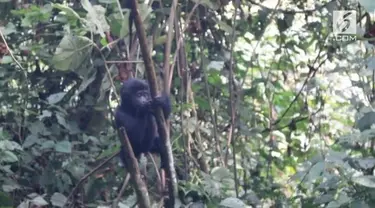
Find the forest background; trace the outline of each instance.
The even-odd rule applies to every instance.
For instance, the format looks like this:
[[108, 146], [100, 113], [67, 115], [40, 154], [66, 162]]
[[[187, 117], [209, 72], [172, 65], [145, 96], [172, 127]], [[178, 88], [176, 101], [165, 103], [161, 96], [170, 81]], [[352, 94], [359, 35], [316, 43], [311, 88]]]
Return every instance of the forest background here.
[[[374, 28], [373, 23], [375, 13], [355, 1], [271, 0], [264, 1], [157, 0], [149, 2], [139, 1], [139, 8], [156, 72], [160, 80], [159, 85], [171, 91], [174, 112], [169, 121], [171, 141], [178, 180], [179, 193], [176, 200], [178, 207], [375, 207], [375, 178], [373, 172], [375, 165], [375, 132], [371, 127], [375, 120], [374, 102], [375, 90]], [[136, 37], [129, 45], [129, 9], [125, 8], [126, 1], [115, 0], [49, 1], [28, 1], [0, 0], [0, 180], [0, 207], [63, 207], [67, 201], [71, 207], [109, 207], [115, 200], [120, 207], [131, 207], [137, 202], [131, 186], [126, 187], [125, 194], [118, 196], [126, 174], [118, 159], [112, 159], [82, 183], [77, 192], [78, 198], [68, 198], [83, 177], [121, 147], [113, 121], [113, 115], [121, 82], [129, 77], [130, 71], [142, 79], [146, 71]], [[357, 20], [355, 41], [338, 41], [332, 32], [332, 14], [334, 10], [355, 10]], [[157, 195], [151, 186], [150, 195]]]

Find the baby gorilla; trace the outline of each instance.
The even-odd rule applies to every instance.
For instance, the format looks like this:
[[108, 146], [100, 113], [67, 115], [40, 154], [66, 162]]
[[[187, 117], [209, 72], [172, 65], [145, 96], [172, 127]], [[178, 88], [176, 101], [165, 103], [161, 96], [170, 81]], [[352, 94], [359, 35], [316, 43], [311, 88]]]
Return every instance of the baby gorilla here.
[[[158, 130], [154, 113], [154, 109], [159, 106], [162, 108], [165, 118], [167, 119], [171, 112], [171, 104], [169, 96], [165, 93], [160, 96], [155, 98], [154, 100], [151, 98], [149, 86], [147, 82], [143, 80], [134, 78], [124, 81], [120, 91], [121, 103], [116, 111], [115, 120], [117, 128], [125, 127], [127, 135], [132, 146], [134, 154], [137, 158], [143, 153], [156, 153], [160, 154], [162, 142], [159, 136]], [[122, 146], [120, 156], [121, 160], [125, 165], [125, 159], [124, 148]], [[161, 162], [161, 168], [165, 167]]]

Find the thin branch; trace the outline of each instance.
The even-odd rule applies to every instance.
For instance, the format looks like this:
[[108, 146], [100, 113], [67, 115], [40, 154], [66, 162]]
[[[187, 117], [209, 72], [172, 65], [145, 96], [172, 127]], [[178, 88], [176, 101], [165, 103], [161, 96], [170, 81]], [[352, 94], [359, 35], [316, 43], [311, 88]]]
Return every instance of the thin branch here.
[[177, 0], [173, 0], [170, 11], [168, 25], [167, 42], [166, 40], [164, 55], [164, 83], [165, 87], [164, 88], [169, 95], [170, 89], [170, 83], [166, 81], [169, 79], [170, 74], [173, 70], [174, 69], [170, 68], [170, 58], [171, 48], [173, 37], [173, 32], [175, 17], [175, 12], [177, 5]]
[[[188, 27], [189, 23], [190, 20], [194, 12], [198, 7], [200, 5], [200, 1], [193, 6], [193, 7], [191, 11], [188, 15], [185, 21], [185, 26], [183, 30], [182, 29], [181, 34], [185, 34], [184, 33]], [[174, 54], [175, 54], [173, 60], [172, 64], [170, 68], [173, 69], [177, 59], [178, 53], [179, 50], [182, 44], [182, 41], [184, 36], [182, 35], [181, 35], [177, 42], [177, 47]], [[170, 86], [172, 81], [172, 78], [171, 73], [166, 81], [168, 81], [168, 86]], [[171, 71], [173, 71], [172, 69]]]
[[120, 200], [125, 190], [130, 178], [130, 174], [128, 173], [126, 176], [126, 177], [121, 188], [117, 197], [114, 201], [112, 205], [112, 208], [117, 208]]
[[101, 163], [93, 169], [88, 173], [81, 178], [77, 184], [73, 189], [67, 198], [66, 203], [65, 202], [64, 207], [66, 207], [68, 206], [68, 202], [73, 201], [69, 199], [73, 198], [72, 197], [86, 180], [87, 180], [87, 178], [93, 174], [102, 167], [119, 154], [120, 151], [118, 151], [116, 152]]
[[137, 196], [138, 204], [140, 208], [150, 208], [151, 206], [148, 191], [146, 185], [142, 179], [137, 159], [134, 154], [132, 147], [130, 143], [124, 127], [120, 127], [119, 132], [119, 136], [122, 146], [122, 148], [125, 148], [124, 154], [126, 168], [129, 172], [132, 180], [131, 181], [133, 185], [133, 187]]
[[6, 48], [8, 51], [10, 55], [15, 62], [20, 68], [21, 69], [24, 71], [24, 69], [20, 63], [18, 62], [13, 53], [9, 47], [6, 40], [4, 35], [0, 29], [0, 36], [3, 40], [4, 45], [5, 43]]
[[[236, 118], [236, 114], [237, 110], [236, 107], [236, 103], [234, 95], [235, 94], [233, 86], [234, 86], [233, 62], [233, 51], [236, 40], [236, 19], [238, 11], [238, 8], [240, 4], [240, 0], [236, 0], [233, 2], [234, 6], [234, 12], [232, 21], [233, 23], [232, 37], [232, 41], [230, 51], [229, 72], [229, 84], [230, 102], [231, 122], [231, 126], [229, 134], [229, 138], [228, 144], [229, 142], [232, 146], [233, 163], [235, 187], [236, 196], [238, 199], [239, 195], [238, 191], [238, 186], [236, 160], [236, 155], [234, 137], [234, 133]], [[227, 155], [229, 151], [229, 145], [227, 149]], [[227, 156], [226, 158], [226, 165], [227, 163]]]

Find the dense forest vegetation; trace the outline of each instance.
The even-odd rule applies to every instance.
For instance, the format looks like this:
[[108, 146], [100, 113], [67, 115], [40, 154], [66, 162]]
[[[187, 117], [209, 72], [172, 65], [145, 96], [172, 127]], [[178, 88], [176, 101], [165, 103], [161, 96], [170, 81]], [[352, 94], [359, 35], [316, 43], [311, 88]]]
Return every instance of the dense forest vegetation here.
[[[185, 1], [169, 0], [140, 1], [130, 0], [32, 1], [0, 0], [0, 207], [38, 208], [45, 207], [228, 207], [234, 208], [249, 207], [356, 207], [363, 208], [375, 206], [375, 108], [375, 23], [375, 1], [331, 0], [327, 1], [299, 0], [189, 0]], [[160, 156], [145, 154], [137, 163], [123, 164], [117, 154], [127, 138], [116, 126], [114, 120], [115, 111], [120, 102], [120, 87], [130, 76], [148, 81], [153, 96], [164, 91], [171, 95], [172, 113], [165, 122], [160, 110], [156, 109], [156, 119], [163, 141], [163, 150], [169, 162], [165, 172], [158, 168]], [[333, 13], [339, 10], [350, 11], [347, 16], [336, 20]], [[343, 26], [355, 33], [337, 34], [334, 30]], [[164, 172], [166, 187], [161, 186]]]

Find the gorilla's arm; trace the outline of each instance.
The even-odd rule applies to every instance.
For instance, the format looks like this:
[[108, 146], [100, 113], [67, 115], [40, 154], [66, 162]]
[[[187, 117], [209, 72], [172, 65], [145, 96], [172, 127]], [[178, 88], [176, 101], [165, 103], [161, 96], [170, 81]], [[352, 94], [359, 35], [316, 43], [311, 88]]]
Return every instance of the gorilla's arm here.
[[163, 111], [165, 119], [168, 119], [169, 115], [170, 116], [172, 108], [171, 105], [171, 101], [169, 96], [165, 93], [164, 92], [161, 96], [155, 97], [154, 102], [154, 106], [157, 107], [161, 107]]
[[[161, 160], [161, 164], [160, 168], [165, 169], [168, 165], [164, 163], [165, 159], [163, 159], [162, 148], [162, 141], [159, 134], [157, 125], [156, 120], [154, 116], [152, 116], [152, 122], [156, 132], [152, 133], [155, 135], [153, 135], [155, 139], [152, 146], [150, 150], [151, 153], [156, 153], [160, 154]], [[168, 119], [171, 113], [171, 101], [169, 96], [165, 93], [164, 92], [161, 96], [155, 97], [154, 102], [154, 107], [160, 107], [162, 108], [165, 119]]]

